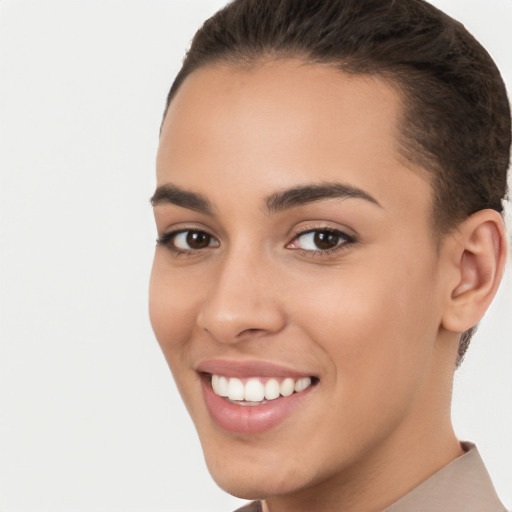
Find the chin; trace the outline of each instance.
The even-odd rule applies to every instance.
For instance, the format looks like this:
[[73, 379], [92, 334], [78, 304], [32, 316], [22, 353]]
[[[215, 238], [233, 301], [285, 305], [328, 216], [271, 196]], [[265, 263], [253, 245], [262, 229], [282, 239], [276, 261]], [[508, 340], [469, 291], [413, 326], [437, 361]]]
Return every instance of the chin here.
[[213, 449], [210, 453], [207, 447], [205, 453], [205, 458], [208, 469], [212, 477], [219, 487], [228, 493], [236, 497], [249, 500], [262, 499], [274, 496], [289, 494], [307, 487], [312, 484], [315, 477], [315, 473], [309, 474], [303, 469], [304, 464], [297, 460], [295, 456], [284, 456], [271, 448], [253, 450], [244, 450], [244, 455], [239, 455], [235, 446], [227, 446], [224, 450]]
[[228, 493], [239, 498], [249, 500], [264, 499], [273, 496], [287, 494], [301, 486], [294, 485], [290, 480], [286, 480], [280, 474], [279, 469], [267, 471], [260, 469], [252, 470], [248, 467], [241, 471], [239, 470], [235, 471], [215, 468], [213, 469], [209, 468], [212, 477], [219, 487]]

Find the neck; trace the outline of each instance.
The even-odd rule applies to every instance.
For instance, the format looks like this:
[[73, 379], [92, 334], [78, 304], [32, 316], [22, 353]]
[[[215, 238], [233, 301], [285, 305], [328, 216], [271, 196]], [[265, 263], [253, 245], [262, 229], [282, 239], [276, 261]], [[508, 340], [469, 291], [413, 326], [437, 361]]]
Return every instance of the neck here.
[[335, 510], [342, 512], [379, 512], [392, 504], [455, 459], [464, 453], [452, 430], [441, 437], [424, 435], [416, 439], [403, 440], [388, 446], [386, 450], [378, 450], [367, 455], [366, 459], [329, 480], [291, 495], [280, 496], [266, 500], [262, 509], [266, 512], [298, 512], [314, 510], [319, 512]]

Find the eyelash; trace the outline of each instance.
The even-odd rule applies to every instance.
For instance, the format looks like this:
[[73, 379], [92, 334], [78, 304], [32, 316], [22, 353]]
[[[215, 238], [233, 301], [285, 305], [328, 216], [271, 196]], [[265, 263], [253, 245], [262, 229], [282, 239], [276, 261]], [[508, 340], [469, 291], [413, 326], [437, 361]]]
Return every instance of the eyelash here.
[[[327, 256], [347, 248], [355, 244], [358, 241], [354, 237], [338, 229], [326, 227], [310, 228], [296, 233], [290, 243], [286, 244], [286, 248], [297, 251], [301, 255], [310, 257], [323, 256]], [[182, 229], [175, 231], [165, 233], [158, 237], [157, 241], [157, 245], [166, 247], [176, 256], [197, 256], [201, 254], [210, 247], [218, 248], [219, 242], [214, 237], [204, 230], [196, 229]], [[300, 238], [313, 233], [320, 234], [327, 234], [341, 239], [334, 247], [325, 249], [306, 249], [299, 247], [290, 247]], [[175, 246], [175, 238], [184, 233], [205, 235], [209, 237], [210, 241], [214, 240], [218, 245], [209, 245], [203, 248], [195, 249], [182, 249]]]
[[356, 238], [338, 229], [327, 227], [321, 227], [319, 228], [312, 228], [296, 233], [293, 239], [286, 247], [289, 248], [296, 241], [300, 238], [313, 233], [317, 235], [322, 234], [328, 234], [329, 236], [333, 236], [339, 239], [335, 246], [327, 249], [306, 249], [299, 247], [292, 249], [304, 256], [327, 256], [349, 248], [356, 243]]
[[158, 237], [156, 241], [158, 246], [163, 246], [170, 250], [175, 256], [195, 256], [200, 254], [211, 245], [204, 248], [198, 249], [184, 249], [178, 248], [175, 244], [175, 239], [181, 234], [200, 234], [205, 235], [212, 240], [216, 240], [214, 237], [204, 230], [198, 229], [182, 229], [166, 233], [165, 233]]

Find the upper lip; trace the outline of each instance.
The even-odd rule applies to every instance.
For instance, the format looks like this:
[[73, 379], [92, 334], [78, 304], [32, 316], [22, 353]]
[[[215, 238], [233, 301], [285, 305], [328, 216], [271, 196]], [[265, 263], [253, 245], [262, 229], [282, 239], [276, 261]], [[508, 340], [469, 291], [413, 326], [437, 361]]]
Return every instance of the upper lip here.
[[252, 360], [246, 361], [240, 361], [225, 359], [211, 359], [200, 362], [196, 368], [198, 372], [239, 378], [256, 377], [289, 377], [294, 378], [311, 377], [313, 374], [270, 362]]

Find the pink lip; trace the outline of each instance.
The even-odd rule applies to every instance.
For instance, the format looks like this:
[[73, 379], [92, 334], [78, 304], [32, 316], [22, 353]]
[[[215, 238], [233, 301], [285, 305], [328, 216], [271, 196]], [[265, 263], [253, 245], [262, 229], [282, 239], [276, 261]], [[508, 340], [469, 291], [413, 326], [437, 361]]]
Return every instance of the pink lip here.
[[295, 379], [312, 376], [312, 373], [302, 372], [272, 363], [257, 361], [234, 361], [219, 359], [212, 359], [201, 362], [196, 368], [198, 372], [220, 375], [230, 377], [244, 378], [253, 377], [268, 377], [283, 378], [290, 377]]
[[202, 373], [201, 377], [202, 389], [206, 404], [211, 417], [218, 426], [229, 432], [245, 434], [255, 434], [264, 432], [273, 428], [288, 418], [301, 406], [315, 386], [310, 386], [305, 390], [286, 397], [281, 397], [258, 406], [245, 406], [239, 405], [215, 394], [211, 386], [211, 379], [210, 374], [224, 375], [230, 377], [244, 378], [253, 376], [266, 377], [287, 377], [298, 378], [310, 375], [306, 373], [294, 371], [274, 364], [255, 362], [236, 362], [221, 360], [211, 360], [201, 363], [196, 370]]

